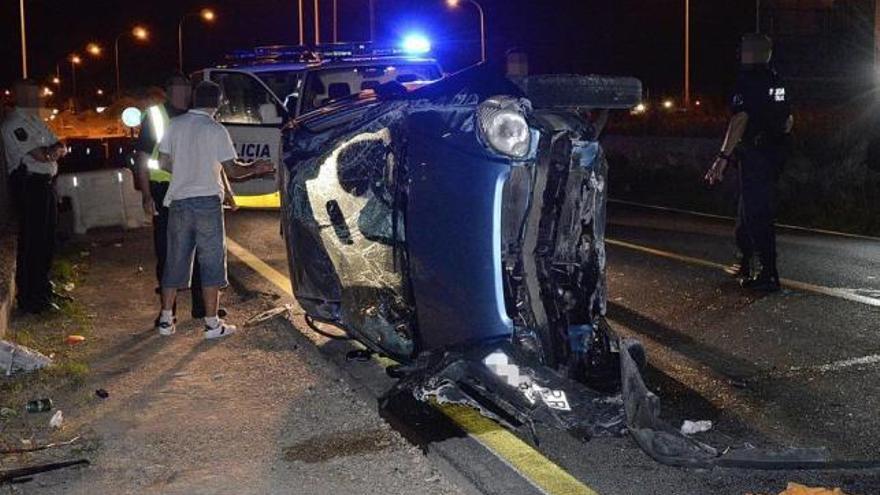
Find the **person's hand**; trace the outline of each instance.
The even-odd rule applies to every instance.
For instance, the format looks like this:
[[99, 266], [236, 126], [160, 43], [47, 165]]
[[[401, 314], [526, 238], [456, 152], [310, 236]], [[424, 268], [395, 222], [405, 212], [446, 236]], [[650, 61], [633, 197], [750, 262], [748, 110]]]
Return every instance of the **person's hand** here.
[[254, 176], [259, 177], [270, 175], [275, 173], [275, 168], [273, 163], [268, 160], [262, 159], [257, 161], [256, 161], [251, 165], [251, 169]]
[[239, 208], [235, 200], [234, 195], [226, 193], [224, 197], [224, 205], [232, 211], [237, 211]]
[[712, 166], [706, 174], [704, 178], [709, 184], [710, 186], [723, 181], [724, 174], [728, 165], [728, 159], [724, 157], [718, 156]]
[[142, 203], [145, 216], [149, 218], [153, 217], [158, 216], [158, 212], [154, 201], [150, 194], [143, 194], [142, 199]]

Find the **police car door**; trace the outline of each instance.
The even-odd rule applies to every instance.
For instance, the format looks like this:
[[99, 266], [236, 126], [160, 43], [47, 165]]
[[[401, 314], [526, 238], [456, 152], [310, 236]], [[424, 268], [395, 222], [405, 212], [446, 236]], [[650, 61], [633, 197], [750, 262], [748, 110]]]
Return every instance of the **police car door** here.
[[[217, 113], [217, 120], [227, 128], [234, 143], [240, 159], [247, 161], [262, 159], [270, 159], [278, 169], [281, 155], [280, 131], [283, 120], [284, 111], [281, 104], [263, 83], [250, 73], [238, 71], [213, 70], [210, 74], [210, 79], [220, 85], [223, 91], [223, 101]], [[267, 177], [233, 185], [236, 202], [241, 208], [280, 208], [280, 197], [274, 177]]]

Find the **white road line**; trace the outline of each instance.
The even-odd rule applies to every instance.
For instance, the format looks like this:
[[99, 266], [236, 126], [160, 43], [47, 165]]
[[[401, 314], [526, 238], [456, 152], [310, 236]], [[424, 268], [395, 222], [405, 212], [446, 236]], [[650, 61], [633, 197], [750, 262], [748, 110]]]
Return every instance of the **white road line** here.
[[[831, 288], [788, 279], [780, 279], [781, 285], [790, 289], [824, 295], [880, 308], [880, 299], [857, 294], [850, 289]], [[670, 252], [650, 247], [613, 239], [606, 239], [606, 243], [612, 245], [690, 264], [724, 270], [728, 269], [725, 265], [702, 259]]]
[[[735, 218], [728, 216], [712, 214], [682, 209], [640, 203], [631, 201], [615, 199], [608, 199], [609, 203], [640, 207], [641, 208], [683, 214], [700, 217], [714, 219], [718, 219], [730, 221], [735, 221]], [[824, 229], [813, 228], [784, 224], [776, 224], [777, 228], [841, 237], [864, 240], [880, 241], [880, 237], [876, 237], [842, 232]]]
[[862, 366], [880, 364], [880, 354], [873, 355], [856, 358], [852, 358], [818, 366], [806, 367], [793, 367], [789, 370], [793, 372], [810, 371], [815, 371], [823, 373], [838, 371], [857, 366]]

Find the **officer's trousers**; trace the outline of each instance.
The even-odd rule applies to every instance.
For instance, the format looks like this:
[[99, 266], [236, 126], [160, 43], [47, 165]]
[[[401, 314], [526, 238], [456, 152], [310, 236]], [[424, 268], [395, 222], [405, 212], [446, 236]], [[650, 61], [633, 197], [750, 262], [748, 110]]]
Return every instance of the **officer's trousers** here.
[[[168, 225], [169, 209], [163, 205], [170, 183], [166, 182], [158, 182], [150, 181], [150, 191], [156, 207], [158, 215], [153, 218], [153, 234], [154, 248], [157, 260], [156, 273], [159, 288], [161, 286], [167, 254]], [[205, 317], [205, 312], [199, 264], [195, 263], [193, 267], [192, 281], [191, 285], [192, 305], [191, 315], [195, 318]]]
[[46, 174], [38, 174], [28, 173], [21, 167], [12, 174], [10, 181], [11, 195], [18, 214], [19, 230], [17, 253], [16, 281], [18, 308], [28, 312], [37, 312], [46, 308], [51, 301], [52, 289], [50, 282], [50, 273], [55, 250], [55, 238], [58, 219], [58, 207], [53, 178]]
[[744, 259], [750, 260], [757, 254], [763, 270], [768, 271], [769, 275], [778, 276], [775, 227], [776, 209], [776, 184], [785, 156], [784, 150], [776, 148], [755, 148], [751, 147], [739, 150], [739, 172], [740, 185], [738, 211], [735, 234], [737, 245]]

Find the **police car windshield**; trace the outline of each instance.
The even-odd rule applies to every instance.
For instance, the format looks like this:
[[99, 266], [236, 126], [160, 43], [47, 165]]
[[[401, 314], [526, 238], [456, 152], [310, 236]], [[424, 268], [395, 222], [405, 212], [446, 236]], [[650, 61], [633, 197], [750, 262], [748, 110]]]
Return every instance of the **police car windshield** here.
[[329, 68], [310, 72], [307, 77], [304, 98], [302, 106], [302, 113], [321, 107], [330, 101], [346, 97], [391, 81], [395, 81], [403, 83], [419, 81], [434, 81], [440, 79], [442, 75], [436, 64], [432, 63], [387, 63], [352, 66], [341, 68]]
[[291, 97], [296, 98], [297, 85], [300, 78], [300, 71], [280, 70], [278, 71], [268, 71], [256, 73], [257, 77], [262, 80], [279, 99], [286, 104], [286, 100]]

